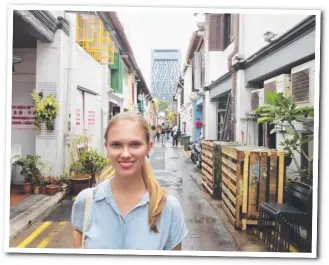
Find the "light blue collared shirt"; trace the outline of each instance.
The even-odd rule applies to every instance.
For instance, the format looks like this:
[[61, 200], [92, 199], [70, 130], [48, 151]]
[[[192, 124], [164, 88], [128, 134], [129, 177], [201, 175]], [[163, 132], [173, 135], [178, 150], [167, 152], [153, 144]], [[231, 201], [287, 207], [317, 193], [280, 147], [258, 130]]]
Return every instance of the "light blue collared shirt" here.
[[[151, 232], [148, 223], [149, 199], [149, 193], [147, 192], [138, 204], [123, 218], [113, 196], [110, 185], [110, 180], [106, 180], [93, 189], [93, 201], [88, 224], [86, 229], [85, 248], [92, 249], [124, 249], [147, 250], [170, 250], [180, 243], [186, 237], [188, 233], [180, 204], [175, 197], [168, 195], [161, 215], [158, 221], [157, 226], [159, 233]], [[83, 190], [78, 195], [73, 205], [71, 220], [73, 227], [82, 232], [86, 199], [87, 195], [87, 190]]]

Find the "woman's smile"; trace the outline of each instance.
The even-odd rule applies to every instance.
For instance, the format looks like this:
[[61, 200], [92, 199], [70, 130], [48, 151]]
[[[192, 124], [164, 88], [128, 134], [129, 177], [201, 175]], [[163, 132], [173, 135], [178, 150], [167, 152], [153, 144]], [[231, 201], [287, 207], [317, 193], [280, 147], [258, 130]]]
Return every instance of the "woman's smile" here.
[[119, 162], [120, 166], [124, 169], [128, 169], [132, 167], [134, 163], [134, 161], [131, 161], [127, 162]]

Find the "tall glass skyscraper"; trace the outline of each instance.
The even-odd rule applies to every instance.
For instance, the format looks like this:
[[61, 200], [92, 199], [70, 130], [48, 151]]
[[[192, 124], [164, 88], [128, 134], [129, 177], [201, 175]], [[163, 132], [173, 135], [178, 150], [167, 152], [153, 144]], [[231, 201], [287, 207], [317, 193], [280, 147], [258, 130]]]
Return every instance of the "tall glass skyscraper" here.
[[172, 103], [175, 92], [177, 87], [177, 83], [179, 79], [180, 73], [181, 54], [180, 50], [172, 49], [168, 50], [164, 49], [157, 49], [152, 51], [152, 75], [151, 86], [152, 94], [153, 98], [157, 98], [161, 100], [166, 100], [170, 104]]

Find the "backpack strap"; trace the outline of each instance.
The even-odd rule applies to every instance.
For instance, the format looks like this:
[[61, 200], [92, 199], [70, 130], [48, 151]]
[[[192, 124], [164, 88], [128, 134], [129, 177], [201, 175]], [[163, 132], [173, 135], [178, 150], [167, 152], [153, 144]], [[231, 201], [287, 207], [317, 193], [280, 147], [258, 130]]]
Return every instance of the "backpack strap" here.
[[85, 248], [85, 234], [89, 219], [92, 204], [93, 196], [93, 191], [90, 187], [87, 191], [86, 203], [85, 204], [84, 220], [83, 224], [82, 239], [82, 248]]

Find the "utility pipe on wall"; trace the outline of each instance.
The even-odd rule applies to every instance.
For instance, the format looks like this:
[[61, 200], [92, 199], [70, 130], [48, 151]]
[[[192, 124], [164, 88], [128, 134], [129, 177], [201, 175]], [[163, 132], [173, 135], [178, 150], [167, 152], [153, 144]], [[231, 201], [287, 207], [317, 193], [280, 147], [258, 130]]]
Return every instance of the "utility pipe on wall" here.
[[237, 75], [236, 70], [232, 67], [233, 63], [233, 57], [238, 53], [239, 47], [239, 14], [234, 14], [234, 48], [232, 52], [228, 57], [228, 69], [232, 74], [232, 82], [231, 103], [231, 117], [232, 115], [231, 122], [231, 134], [233, 138], [232, 140], [235, 141], [236, 139], [235, 127], [236, 123], [236, 99], [237, 79]]

